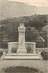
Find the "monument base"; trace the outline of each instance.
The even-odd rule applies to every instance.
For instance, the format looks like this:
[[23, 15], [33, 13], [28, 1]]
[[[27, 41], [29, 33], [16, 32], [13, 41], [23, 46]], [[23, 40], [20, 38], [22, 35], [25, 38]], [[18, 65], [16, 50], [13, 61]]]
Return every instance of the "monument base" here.
[[17, 50], [17, 54], [26, 54], [27, 52], [28, 51], [24, 48], [25, 49], [19, 49]]
[[6, 54], [8, 55], [4, 55], [3, 54], [2, 59], [7, 60], [38, 60], [42, 59], [41, 55], [35, 54]]

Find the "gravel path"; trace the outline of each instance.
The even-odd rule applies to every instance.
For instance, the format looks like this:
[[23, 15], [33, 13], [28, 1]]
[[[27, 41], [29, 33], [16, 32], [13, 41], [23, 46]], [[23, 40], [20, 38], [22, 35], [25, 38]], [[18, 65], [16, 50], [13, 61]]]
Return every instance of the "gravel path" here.
[[36, 68], [44, 72], [44, 73], [48, 73], [48, 61], [38, 60], [0, 60], [0, 73], [4, 73], [2, 69], [5, 68], [9, 67], [10, 66], [26, 66]]

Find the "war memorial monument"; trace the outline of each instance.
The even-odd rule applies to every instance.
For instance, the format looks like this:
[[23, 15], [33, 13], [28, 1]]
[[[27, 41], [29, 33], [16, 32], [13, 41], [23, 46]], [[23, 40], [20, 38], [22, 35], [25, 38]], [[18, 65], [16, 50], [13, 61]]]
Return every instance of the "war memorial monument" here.
[[[5, 59], [41, 59], [41, 56], [39, 52], [37, 54], [36, 49], [36, 43], [35, 42], [25, 42], [25, 33], [26, 29], [24, 25], [24, 23], [20, 23], [20, 25], [18, 27], [18, 42], [8, 42], [8, 53], [6, 55], [5, 51], [2, 58]], [[31, 50], [32, 52], [31, 53], [27, 53], [27, 51], [26, 47], [28, 43], [32, 44], [31, 45]], [[14, 54], [12, 51], [15, 47], [16, 51]], [[17, 45], [17, 49], [16, 47]]]

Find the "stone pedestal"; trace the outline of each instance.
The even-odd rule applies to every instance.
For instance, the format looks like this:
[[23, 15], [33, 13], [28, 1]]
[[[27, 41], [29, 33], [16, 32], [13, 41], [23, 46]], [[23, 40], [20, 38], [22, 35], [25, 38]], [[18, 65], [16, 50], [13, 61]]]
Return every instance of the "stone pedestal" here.
[[8, 54], [12, 54], [15, 47], [15, 52], [17, 50], [18, 46], [18, 42], [8, 42]]
[[33, 46], [34, 44], [33, 50], [33, 54], [36, 54], [36, 43], [34, 41]]
[[31, 49], [32, 53], [35, 54], [36, 54], [36, 43], [34, 42], [32, 42]]
[[24, 53], [27, 53], [27, 51], [25, 47], [25, 27], [23, 23], [22, 22], [18, 28], [19, 36], [19, 40], [18, 41], [19, 43], [17, 53], [22, 53], [20, 54]]
[[11, 54], [12, 53], [11, 49], [12, 51], [12, 47], [11, 43], [8, 43], [8, 54]]

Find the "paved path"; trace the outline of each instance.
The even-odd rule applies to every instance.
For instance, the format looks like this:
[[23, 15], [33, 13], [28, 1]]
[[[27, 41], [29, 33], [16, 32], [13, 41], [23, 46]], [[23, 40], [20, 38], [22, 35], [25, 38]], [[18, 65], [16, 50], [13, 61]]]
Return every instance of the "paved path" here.
[[0, 73], [5, 73], [1, 71], [3, 70], [1, 69], [6, 68], [10, 66], [26, 66], [35, 68], [39, 69], [45, 73], [48, 73], [48, 61], [38, 60], [0, 60]]

